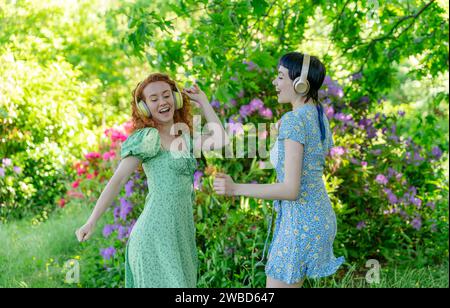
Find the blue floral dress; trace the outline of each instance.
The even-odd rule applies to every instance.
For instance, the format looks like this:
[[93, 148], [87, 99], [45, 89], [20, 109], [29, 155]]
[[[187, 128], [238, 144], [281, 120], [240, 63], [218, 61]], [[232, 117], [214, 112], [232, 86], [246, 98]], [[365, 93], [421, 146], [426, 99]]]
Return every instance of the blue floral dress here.
[[277, 214], [273, 239], [269, 249], [268, 261], [265, 268], [266, 275], [289, 284], [299, 283], [304, 277], [317, 278], [332, 275], [344, 261], [344, 257], [335, 258], [333, 251], [333, 243], [336, 233], [336, 217], [332, 207], [322, 178], [325, 158], [330, 148], [334, 145], [328, 120], [324, 113], [323, 117], [326, 133], [326, 137], [322, 144], [320, 133], [317, 109], [314, 104], [306, 104], [283, 115], [277, 139], [270, 153], [271, 163], [275, 166], [279, 183], [284, 180], [284, 167], [285, 151], [284, 139], [289, 139], [304, 144], [304, 153], [303, 164], [299, 194], [296, 201], [274, 200], [274, 208]]

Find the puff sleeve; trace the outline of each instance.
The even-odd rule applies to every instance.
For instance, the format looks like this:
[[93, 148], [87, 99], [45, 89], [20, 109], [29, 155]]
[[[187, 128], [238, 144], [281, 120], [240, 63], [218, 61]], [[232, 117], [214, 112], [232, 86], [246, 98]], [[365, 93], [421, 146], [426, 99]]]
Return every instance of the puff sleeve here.
[[298, 142], [304, 145], [306, 141], [305, 132], [305, 126], [303, 121], [300, 115], [292, 112], [289, 112], [284, 115], [281, 120], [281, 124], [278, 136], [278, 139], [290, 139], [294, 141]]
[[128, 156], [134, 156], [138, 158], [143, 161], [151, 158], [155, 156], [159, 152], [160, 148], [160, 139], [158, 129], [150, 127], [140, 129], [136, 130], [131, 134], [128, 137], [123, 143], [121, 149], [121, 160]]

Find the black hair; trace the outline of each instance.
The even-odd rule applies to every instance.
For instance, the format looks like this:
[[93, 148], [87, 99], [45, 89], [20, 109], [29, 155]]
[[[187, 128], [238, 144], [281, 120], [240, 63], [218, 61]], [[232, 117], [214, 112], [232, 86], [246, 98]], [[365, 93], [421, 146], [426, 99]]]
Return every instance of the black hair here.
[[[306, 96], [307, 101], [310, 97], [316, 105], [318, 113], [319, 124], [321, 135], [321, 141], [325, 140], [325, 126], [323, 120], [323, 107], [319, 100], [318, 96], [318, 92], [323, 83], [326, 73], [326, 69], [322, 62], [318, 58], [314, 56], [310, 56], [310, 63], [308, 72], [307, 79], [310, 85], [310, 88]], [[278, 66], [282, 65], [283, 66], [288, 69], [289, 76], [291, 80], [294, 80], [301, 75], [301, 71], [303, 63], [304, 54], [297, 52], [291, 52], [282, 56], [279, 61]]]

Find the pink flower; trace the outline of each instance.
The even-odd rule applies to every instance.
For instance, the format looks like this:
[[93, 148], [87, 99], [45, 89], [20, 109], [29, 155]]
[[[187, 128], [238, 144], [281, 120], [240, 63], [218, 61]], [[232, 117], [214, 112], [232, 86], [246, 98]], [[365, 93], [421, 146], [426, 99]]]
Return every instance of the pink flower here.
[[90, 179], [94, 178], [94, 175], [92, 174], [87, 174], [86, 177], [88, 179]]
[[127, 121], [129, 122], [125, 122], [122, 126], [123, 130], [127, 133], [131, 132], [131, 131], [133, 128], [133, 122], [131, 121]]
[[70, 190], [67, 192], [67, 196], [75, 198], [82, 199], [84, 198], [84, 195], [82, 193], [71, 190]]
[[113, 131], [111, 135], [111, 141], [125, 141], [127, 138], [127, 136], [126, 136], [120, 132], [118, 131]]
[[87, 153], [85, 156], [86, 159], [89, 160], [93, 159], [100, 158], [101, 154], [100, 156], [100, 153], [96, 152], [90, 152], [92, 153]]
[[86, 171], [85, 167], [84, 169], [83, 166], [78, 166], [77, 169], [77, 175], [79, 176], [85, 173]]
[[386, 185], [388, 182], [387, 178], [383, 175], [382, 174], [378, 174], [376, 177], [375, 181], [382, 185]]
[[262, 109], [264, 107], [264, 103], [258, 98], [255, 98], [251, 100], [249, 104], [251, 108], [252, 112], [255, 111]]
[[259, 132], [259, 138], [262, 139], [266, 139], [268, 135], [268, 134], [267, 130], [262, 130], [264, 131]]
[[334, 118], [333, 117], [334, 115], [334, 111], [335, 112], [333, 107], [331, 106], [326, 106], [325, 109], [325, 113], [328, 119]]
[[73, 187], [71, 188], [78, 188], [80, 183], [80, 181], [79, 180], [75, 180], [77, 181], [73, 182], [71, 186]]
[[66, 204], [66, 200], [63, 198], [61, 198], [58, 203], [58, 204], [60, 208], [64, 208], [65, 204]]
[[343, 146], [337, 146], [339, 147], [335, 147], [331, 148], [330, 153], [331, 156], [342, 156], [345, 152], [345, 148], [341, 147]]
[[259, 110], [259, 114], [263, 117], [267, 119], [271, 119], [273, 116], [272, 110], [269, 108], [262, 108]]
[[103, 154], [103, 160], [109, 160], [115, 157], [115, 151], [112, 150]]

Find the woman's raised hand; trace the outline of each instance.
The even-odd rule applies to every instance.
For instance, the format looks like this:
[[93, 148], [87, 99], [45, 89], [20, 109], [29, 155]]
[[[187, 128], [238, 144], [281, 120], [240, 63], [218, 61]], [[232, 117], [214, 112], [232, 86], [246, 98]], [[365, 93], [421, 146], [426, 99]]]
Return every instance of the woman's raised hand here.
[[201, 107], [205, 104], [208, 104], [208, 99], [205, 93], [199, 88], [197, 84], [194, 84], [194, 85], [188, 88], [185, 88], [182, 92], [184, 93], [193, 101], [200, 107]]

